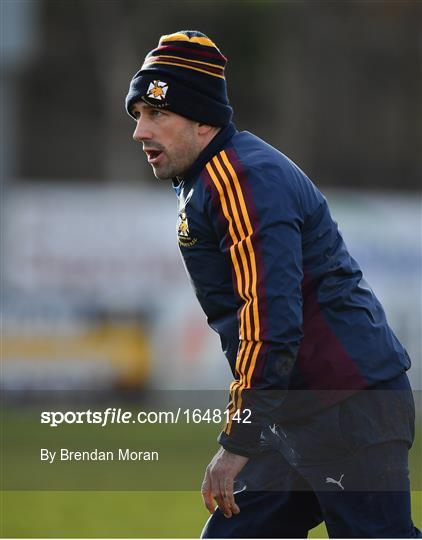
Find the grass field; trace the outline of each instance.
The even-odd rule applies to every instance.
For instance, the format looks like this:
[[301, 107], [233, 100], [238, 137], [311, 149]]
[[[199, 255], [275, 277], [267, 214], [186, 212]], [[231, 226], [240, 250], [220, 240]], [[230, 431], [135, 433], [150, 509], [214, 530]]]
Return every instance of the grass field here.
[[[2, 503], [2, 536], [18, 538], [23, 537], [93, 537], [152, 538], [181, 537], [198, 538], [201, 530], [208, 516], [198, 492], [4, 492]], [[416, 525], [422, 526], [422, 492], [412, 492], [413, 519]], [[310, 532], [310, 538], [327, 538], [325, 526], [322, 524]]]
[[[32, 411], [14, 411], [4, 414], [2, 426], [3, 436], [1, 469], [3, 474], [0, 511], [1, 537], [21, 538], [25, 537], [40, 538], [69, 537], [175, 538], [179, 537], [198, 538], [208, 515], [198, 490], [205, 466], [217, 447], [215, 439], [218, 430], [217, 426], [197, 426], [194, 431], [150, 428], [141, 430], [102, 430], [103, 439], [90, 426], [61, 430], [61, 436], [57, 439], [58, 432], [47, 428], [40, 429], [38, 418]], [[133, 468], [133, 464], [124, 464], [123, 469], [116, 463], [105, 463], [83, 467], [82, 463], [53, 466], [39, 463], [39, 448], [45, 444], [47, 448], [78, 447], [77, 441], [83, 441], [85, 447], [114, 445], [116, 436], [120, 446], [136, 447], [141, 441], [144, 447], [153, 444], [160, 449], [160, 467]], [[413, 487], [420, 490], [421, 429], [411, 453], [410, 467]], [[412, 511], [415, 524], [422, 529], [422, 491], [413, 491], [412, 496]], [[314, 538], [327, 538], [324, 525], [320, 525], [309, 534]], [[60, 485], [67, 486], [58, 491]]]

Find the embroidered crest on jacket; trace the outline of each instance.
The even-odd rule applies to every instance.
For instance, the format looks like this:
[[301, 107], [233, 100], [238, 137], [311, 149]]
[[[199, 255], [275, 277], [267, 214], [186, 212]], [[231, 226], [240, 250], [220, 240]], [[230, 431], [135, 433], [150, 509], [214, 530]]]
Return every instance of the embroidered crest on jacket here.
[[179, 200], [179, 210], [177, 224], [177, 232], [179, 245], [186, 247], [191, 247], [196, 243], [198, 239], [192, 236], [189, 230], [189, 226], [188, 219], [186, 211], [186, 207], [193, 194], [193, 190], [192, 188], [185, 198], [181, 193]]

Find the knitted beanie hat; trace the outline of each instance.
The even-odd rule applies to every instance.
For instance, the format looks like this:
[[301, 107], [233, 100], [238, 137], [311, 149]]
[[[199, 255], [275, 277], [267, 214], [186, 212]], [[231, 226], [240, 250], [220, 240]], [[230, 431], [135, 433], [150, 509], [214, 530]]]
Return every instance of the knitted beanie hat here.
[[126, 99], [126, 110], [132, 116], [132, 107], [136, 102], [141, 100], [156, 108], [164, 108], [196, 121], [215, 126], [225, 126], [230, 122], [232, 115], [232, 109], [229, 104], [224, 71], [227, 60], [212, 41], [201, 32], [193, 31], [181, 31], [170, 35], [165, 35], [161, 37], [157, 48], [148, 53], [141, 68], [132, 79]]

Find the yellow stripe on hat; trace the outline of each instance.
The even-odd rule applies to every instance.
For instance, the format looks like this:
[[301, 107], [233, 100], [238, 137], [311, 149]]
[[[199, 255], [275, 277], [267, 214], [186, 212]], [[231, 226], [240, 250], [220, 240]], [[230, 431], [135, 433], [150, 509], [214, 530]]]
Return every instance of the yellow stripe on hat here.
[[159, 44], [172, 41], [184, 41], [191, 42], [210, 47], [214, 47], [218, 50], [216, 46], [209, 38], [200, 36], [194, 36], [190, 37], [185, 34], [181, 33], [173, 33], [175, 34], [165, 35], [161, 36]]
[[171, 62], [159, 61], [153, 61], [149, 62], [144, 62], [144, 63], [141, 69], [146, 69], [146, 67], [154, 64], [158, 64], [173, 65], [184, 68], [193, 70], [207, 74], [218, 78], [224, 79], [226, 78], [222, 75], [216, 74], [209, 71], [191, 66], [188, 66], [184, 64], [180, 64], [172, 61]]
[[[189, 62], [202, 65], [204, 66], [208, 66], [214, 68], [223, 72], [225, 68], [219, 65], [207, 62], [196, 60], [190, 58], [178, 56], [168, 55], [167, 54], [161, 55], [157, 55], [159, 54], [149, 57], [152, 61], [159, 57], [163, 58], [167, 58], [184, 61], [185, 62]], [[145, 58], [145, 63], [147, 62], [148, 58]]]

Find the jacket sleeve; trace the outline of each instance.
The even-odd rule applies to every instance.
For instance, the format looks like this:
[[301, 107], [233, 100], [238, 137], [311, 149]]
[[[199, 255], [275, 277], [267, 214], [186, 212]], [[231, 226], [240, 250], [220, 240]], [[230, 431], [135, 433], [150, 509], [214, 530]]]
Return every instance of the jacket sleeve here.
[[239, 345], [235, 367], [235, 378], [230, 387], [230, 398], [227, 410], [227, 422], [219, 438], [219, 443], [228, 450], [249, 457], [258, 451], [262, 427], [275, 421], [277, 412], [284, 400], [302, 336], [302, 299], [301, 286], [303, 277], [301, 240], [302, 218], [299, 189], [302, 172], [287, 159], [283, 166], [273, 165], [251, 168], [244, 168], [233, 149], [219, 152], [206, 166], [211, 194], [210, 212], [220, 243], [220, 249], [228, 254], [232, 268], [233, 286], [238, 297]]

